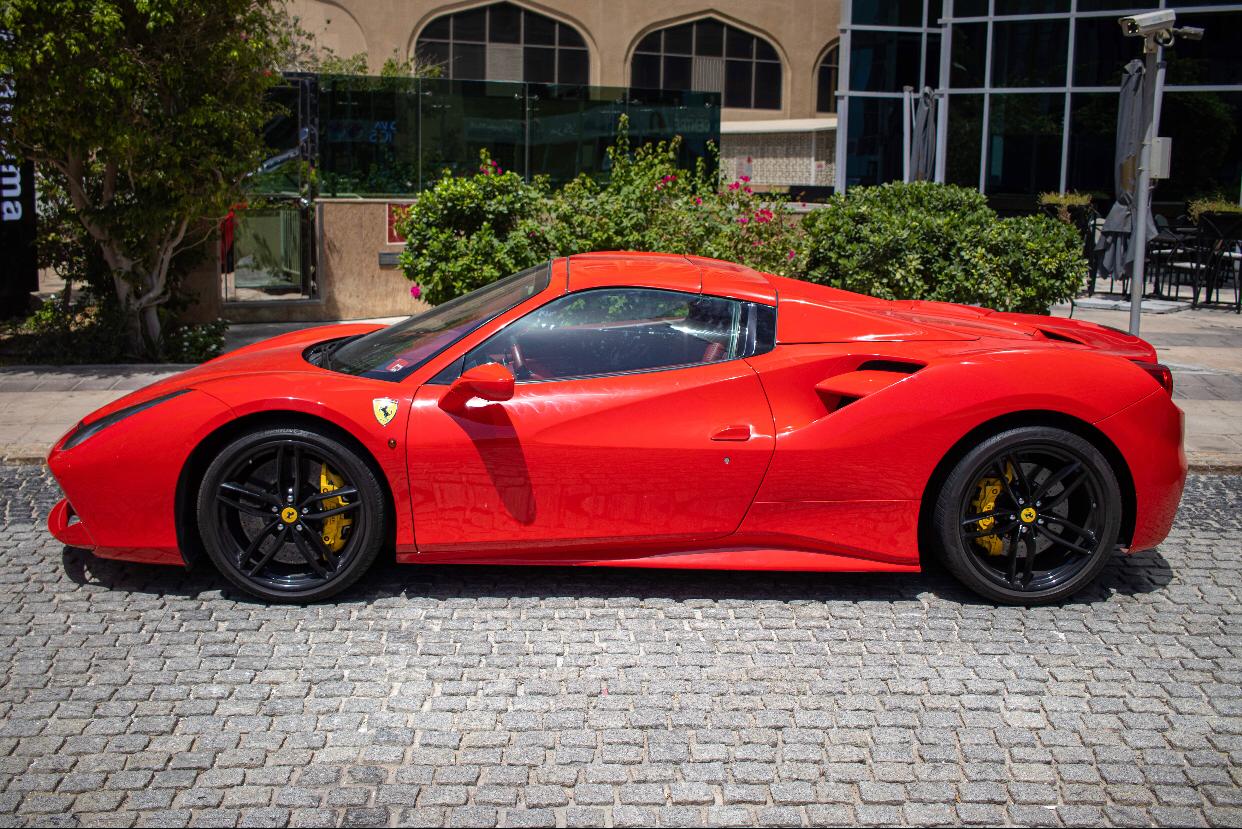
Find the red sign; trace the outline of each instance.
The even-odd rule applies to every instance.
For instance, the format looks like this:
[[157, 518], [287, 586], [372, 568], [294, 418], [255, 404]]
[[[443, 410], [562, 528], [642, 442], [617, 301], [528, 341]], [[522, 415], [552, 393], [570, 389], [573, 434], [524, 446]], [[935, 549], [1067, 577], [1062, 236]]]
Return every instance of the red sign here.
[[411, 206], [407, 203], [388, 203], [387, 208], [386, 225], [387, 243], [391, 245], [403, 244], [407, 241], [398, 231], [396, 225], [403, 217], [404, 212]]

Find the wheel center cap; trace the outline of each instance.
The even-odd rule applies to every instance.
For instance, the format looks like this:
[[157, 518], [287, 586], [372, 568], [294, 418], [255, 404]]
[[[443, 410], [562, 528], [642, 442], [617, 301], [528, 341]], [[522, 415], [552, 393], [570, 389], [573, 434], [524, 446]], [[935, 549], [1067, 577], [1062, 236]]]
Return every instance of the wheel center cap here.
[[297, 509], [291, 506], [287, 506], [281, 511], [280, 516], [283, 522], [287, 524], [292, 524], [296, 522], [298, 518], [298, 513]]
[[1037, 513], [1035, 509], [1031, 507], [1026, 507], [1021, 511], [1020, 516], [1022, 522], [1028, 524], [1034, 522], [1037, 517]]

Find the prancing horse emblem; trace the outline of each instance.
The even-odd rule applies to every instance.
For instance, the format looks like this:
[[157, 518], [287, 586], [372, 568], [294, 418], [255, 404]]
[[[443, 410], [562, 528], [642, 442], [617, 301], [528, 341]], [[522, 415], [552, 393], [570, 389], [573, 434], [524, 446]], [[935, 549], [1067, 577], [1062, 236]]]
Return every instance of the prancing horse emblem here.
[[377, 398], [373, 400], [373, 412], [377, 420], [381, 426], [387, 426], [395, 416], [398, 410], [398, 401], [391, 398]]

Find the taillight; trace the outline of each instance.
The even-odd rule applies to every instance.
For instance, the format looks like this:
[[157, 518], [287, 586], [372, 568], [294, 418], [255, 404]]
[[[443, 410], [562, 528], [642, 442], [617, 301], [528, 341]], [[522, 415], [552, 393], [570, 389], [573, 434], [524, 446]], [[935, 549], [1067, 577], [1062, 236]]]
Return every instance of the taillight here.
[[1161, 387], [1171, 396], [1173, 392], [1173, 378], [1172, 373], [1168, 366], [1159, 363], [1138, 362], [1134, 363], [1142, 369], [1158, 382]]

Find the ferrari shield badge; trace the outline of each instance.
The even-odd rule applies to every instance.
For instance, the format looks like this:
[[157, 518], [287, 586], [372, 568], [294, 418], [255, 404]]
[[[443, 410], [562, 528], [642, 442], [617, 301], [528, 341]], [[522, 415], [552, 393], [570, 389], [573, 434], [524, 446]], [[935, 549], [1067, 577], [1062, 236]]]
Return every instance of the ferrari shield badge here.
[[381, 426], [387, 426], [395, 416], [398, 410], [398, 401], [391, 398], [377, 398], [373, 400], [373, 412], [377, 420]]

